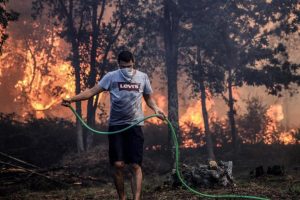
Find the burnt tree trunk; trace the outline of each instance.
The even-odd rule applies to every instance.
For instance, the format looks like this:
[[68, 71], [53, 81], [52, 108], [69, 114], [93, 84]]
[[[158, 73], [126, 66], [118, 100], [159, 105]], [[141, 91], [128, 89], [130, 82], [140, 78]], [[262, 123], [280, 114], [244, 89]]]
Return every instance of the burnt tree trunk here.
[[201, 100], [202, 115], [204, 122], [205, 135], [207, 152], [208, 156], [208, 160], [215, 160], [215, 156], [214, 154], [212, 138], [209, 123], [209, 116], [206, 105], [206, 100], [207, 98], [205, 89], [205, 85], [203, 75], [204, 77], [204, 71], [201, 65], [201, 60], [200, 49], [198, 46], [197, 51], [197, 56], [198, 62], [197, 60], [199, 70], [196, 70], [200, 73], [198, 74], [199, 78], [199, 85]]
[[[97, 23], [98, 14], [97, 16], [98, 5], [98, 1], [94, 1], [93, 3], [92, 10], [92, 42], [90, 60], [90, 71], [88, 79], [88, 85], [89, 87], [93, 87], [95, 85], [96, 81], [96, 60], [98, 44], [99, 29], [99, 25]], [[92, 97], [88, 100], [87, 107], [87, 122], [89, 126], [94, 127], [95, 125], [95, 120], [96, 106], [94, 106], [94, 97]], [[93, 141], [93, 132], [89, 130], [87, 131], [86, 142], [86, 150], [88, 150], [92, 147]], [[103, 3], [101, 13], [104, 13], [105, 1], [101, 2]]]
[[[168, 92], [168, 117], [171, 122], [176, 130], [179, 130], [178, 107], [178, 97], [177, 80], [177, 76], [178, 62], [177, 64], [178, 56], [178, 38], [179, 20], [180, 16], [177, 9], [177, 5], [171, 0], [164, 0], [164, 17], [163, 21], [164, 25], [164, 34], [165, 56], [166, 68], [167, 78], [168, 84], [167, 82]], [[172, 141], [172, 134], [169, 128], [168, 141], [168, 146], [171, 151], [173, 162], [175, 159], [175, 147]], [[178, 133], [177, 136], [180, 143], [180, 137]]]
[[228, 115], [229, 122], [230, 126], [231, 135], [232, 139], [233, 149], [236, 156], [236, 154], [238, 150], [238, 140], [236, 127], [235, 118], [235, 112], [234, 105], [235, 101], [233, 97], [233, 84], [232, 69], [233, 65], [235, 68], [236, 64], [236, 61], [235, 63], [236, 58], [232, 49], [233, 49], [226, 29], [223, 34], [223, 40], [226, 48], [228, 52], [227, 70], [228, 74], [227, 82], [228, 92], [228, 98], [224, 97], [227, 102], [229, 108]]
[[[80, 93], [81, 92], [80, 77], [80, 69], [79, 50], [78, 45], [76, 41], [74, 40], [72, 43], [72, 54], [73, 52], [72, 60], [72, 64], [75, 70], [75, 91], [76, 95]], [[80, 121], [76, 118], [76, 126], [77, 144], [77, 149], [78, 153], [80, 153], [84, 151], [83, 134], [82, 126]], [[82, 113], [81, 102], [79, 101], [80, 102], [76, 102], [76, 111], [80, 117], [82, 117]]]
[[233, 96], [232, 76], [232, 72], [231, 69], [229, 69], [228, 74], [228, 102], [229, 110], [228, 115], [230, 126], [232, 139], [232, 143], [234, 148], [234, 151], [237, 152], [238, 150], [238, 144], [237, 135], [235, 119], [235, 113], [236, 113], [234, 108], [234, 104], [235, 100]]
[[[91, 87], [95, 85], [96, 81], [97, 63], [96, 59], [97, 55], [97, 48], [99, 48], [98, 39], [100, 32], [101, 23], [103, 18], [106, 4], [106, 0], [101, 0], [101, 9], [99, 15], [97, 15], [99, 8], [99, 1], [95, 1], [93, 5], [92, 29], [93, 30], [92, 37], [91, 57], [90, 66], [89, 86]], [[115, 34], [112, 34], [104, 51], [104, 55], [102, 61], [102, 63], [98, 65], [98, 69], [100, 78], [103, 77], [106, 67], [108, 63], [108, 56], [111, 49], [114, 44], [118, 38], [124, 26], [126, 20], [116, 20], [115, 29]], [[95, 126], [95, 118], [97, 106], [99, 98], [98, 94], [94, 100], [94, 98], [88, 99], [87, 112], [87, 121], [90, 126]], [[93, 133], [90, 131], [88, 131], [87, 136], [86, 145], [86, 149], [89, 150], [93, 143]], [[121, 11], [121, 15], [123, 15], [122, 10]], [[121, 25], [118, 27], [118, 23]]]
[[[89, 126], [94, 128], [95, 124], [95, 118], [96, 108], [98, 108], [94, 106], [94, 97], [93, 97], [89, 99], [87, 105], [87, 122]], [[87, 130], [86, 139], [86, 149], [87, 151], [92, 148], [93, 142], [93, 132], [89, 130]]]
[[199, 82], [201, 98], [202, 116], [203, 116], [205, 133], [206, 141], [206, 145], [208, 156], [208, 160], [215, 160], [215, 156], [214, 154], [212, 138], [209, 125], [209, 116], [207, 111], [206, 102], [206, 93], [203, 79], [200, 79]]
[[[81, 72], [80, 65], [79, 44], [79, 40], [78, 35], [74, 26], [73, 19], [73, 1], [69, 2], [68, 10], [63, 1], [59, 1], [63, 9], [64, 14], [67, 18], [68, 34], [71, 40], [72, 60], [72, 66], [74, 67], [75, 75], [75, 93], [78, 94], [81, 92], [81, 85], [80, 70]], [[77, 149], [78, 153], [84, 152], [83, 133], [82, 126], [80, 121], [76, 118], [76, 125], [77, 145]], [[82, 117], [82, 113], [81, 102], [76, 102], [76, 111], [80, 117]]]

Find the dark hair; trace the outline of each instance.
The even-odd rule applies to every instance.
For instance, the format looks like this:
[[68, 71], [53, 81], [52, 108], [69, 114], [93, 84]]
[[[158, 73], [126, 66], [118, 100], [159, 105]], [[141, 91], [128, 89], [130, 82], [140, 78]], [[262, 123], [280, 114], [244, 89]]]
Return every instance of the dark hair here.
[[134, 58], [132, 53], [129, 51], [121, 51], [118, 56], [118, 62], [122, 61], [127, 62], [133, 61], [134, 63]]

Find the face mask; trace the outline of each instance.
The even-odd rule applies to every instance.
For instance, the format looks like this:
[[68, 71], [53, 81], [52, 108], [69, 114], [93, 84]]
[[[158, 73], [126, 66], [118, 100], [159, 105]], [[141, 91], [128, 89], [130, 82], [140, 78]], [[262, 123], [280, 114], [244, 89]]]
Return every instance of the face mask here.
[[130, 78], [131, 80], [134, 73], [134, 69], [132, 68], [121, 68], [120, 70], [124, 78], [126, 79]]

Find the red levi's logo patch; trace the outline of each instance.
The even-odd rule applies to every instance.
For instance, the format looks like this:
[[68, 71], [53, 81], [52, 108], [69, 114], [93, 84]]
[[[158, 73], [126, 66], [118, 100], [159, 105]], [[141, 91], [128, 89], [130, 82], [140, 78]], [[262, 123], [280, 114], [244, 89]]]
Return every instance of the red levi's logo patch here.
[[130, 83], [122, 82], [118, 82], [118, 85], [119, 91], [123, 90], [130, 91], [136, 91], [138, 92], [140, 88], [140, 83]]

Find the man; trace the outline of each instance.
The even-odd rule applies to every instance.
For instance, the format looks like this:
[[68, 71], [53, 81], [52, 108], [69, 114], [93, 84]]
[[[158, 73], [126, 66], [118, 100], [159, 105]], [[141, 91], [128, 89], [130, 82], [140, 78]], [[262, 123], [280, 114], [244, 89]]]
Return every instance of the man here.
[[[114, 131], [122, 129], [131, 124], [135, 123], [144, 117], [142, 109], [142, 96], [147, 104], [156, 114], [159, 114], [162, 120], [165, 116], [163, 111], [157, 106], [152, 97], [152, 90], [148, 76], [146, 74], [134, 69], [134, 59], [132, 53], [128, 51], [122, 51], [118, 56], [119, 69], [108, 73], [93, 88], [88, 89], [73, 97], [68, 99], [64, 99], [62, 105], [68, 106], [73, 102], [86, 100], [99, 93], [109, 90], [111, 103], [109, 123], [109, 131]], [[110, 135], [108, 136], [109, 142], [109, 158], [114, 170], [114, 181], [120, 200], [125, 200], [123, 172], [125, 164], [129, 164], [133, 175], [131, 181], [132, 192], [135, 200], [139, 200], [141, 196], [142, 176], [142, 171], [141, 167], [143, 155], [143, 145], [144, 139], [141, 127], [143, 122], [122, 133]]]

